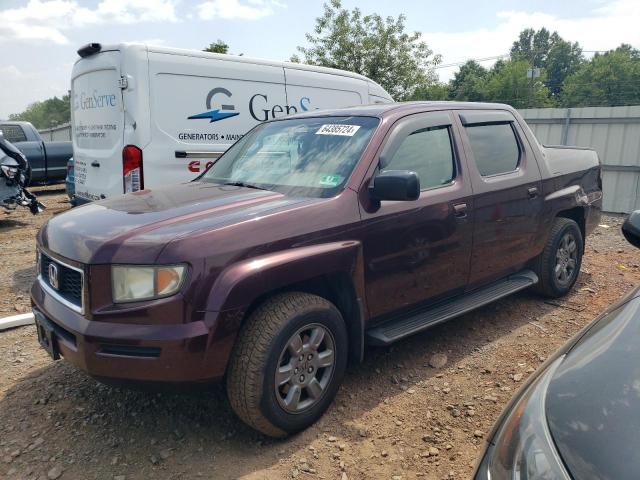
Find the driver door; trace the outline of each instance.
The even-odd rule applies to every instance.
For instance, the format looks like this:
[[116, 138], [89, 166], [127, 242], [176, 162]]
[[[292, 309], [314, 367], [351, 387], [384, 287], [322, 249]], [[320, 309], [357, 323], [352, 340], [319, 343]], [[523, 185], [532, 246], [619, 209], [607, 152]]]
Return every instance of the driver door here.
[[414, 201], [383, 201], [376, 205], [361, 205], [365, 231], [363, 241], [367, 303], [372, 317], [425, 301], [436, 300], [464, 291], [468, 277], [472, 243], [473, 211], [471, 186], [466, 176], [466, 167], [451, 114], [447, 112], [430, 112], [406, 116], [391, 128], [379, 159], [372, 168], [371, 177], [384, 170], [413, 170], [419, 175], [421, 189], [420, 197]]

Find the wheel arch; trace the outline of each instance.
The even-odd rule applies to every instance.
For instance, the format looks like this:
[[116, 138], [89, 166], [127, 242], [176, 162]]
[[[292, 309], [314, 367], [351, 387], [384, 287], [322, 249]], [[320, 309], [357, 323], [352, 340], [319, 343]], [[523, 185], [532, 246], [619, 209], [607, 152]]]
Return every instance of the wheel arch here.
[[342, 315], [348, 331], [349, 361], [356, 364], [362, 360], [364, 353], [364, 332], [367, 315], [364, 288], [364, 278], [361, 242], [348, 241], [301, 247], [265, 255], [235, 264], [221, 273], [211, 289], [207, 303], [207, 310], [221, 312], [242, 311], [242, 318], [238, 325], [238, 329], [258, 306], [273, 295], [284, 292], [303, 292], [317, 295], [326, 299], [335, 305]]
[[563, 210], [558, 211], [556, 215], [557, 218], [565, 218], [573, 220], [577, 223], [581, 233], [583, 241], [583, 251], [584, 249], [586, 234], [586, 208], [582, 206], [576, 206], [571, 208]]

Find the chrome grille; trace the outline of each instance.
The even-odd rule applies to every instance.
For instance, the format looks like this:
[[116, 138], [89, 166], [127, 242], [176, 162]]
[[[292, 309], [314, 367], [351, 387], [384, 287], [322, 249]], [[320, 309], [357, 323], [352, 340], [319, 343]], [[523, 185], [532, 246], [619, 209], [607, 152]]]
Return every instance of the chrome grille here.
[[[40, 255], [40, 269], [39, 274], [41, 281], [51, 295], [57, 298], [75, 310], [83, 312], [83, 272], [75, 267], [72, 267], [54, 259], [41, 252]], [[57, 274], [57, 278], [51, 278], [52, 263]]]

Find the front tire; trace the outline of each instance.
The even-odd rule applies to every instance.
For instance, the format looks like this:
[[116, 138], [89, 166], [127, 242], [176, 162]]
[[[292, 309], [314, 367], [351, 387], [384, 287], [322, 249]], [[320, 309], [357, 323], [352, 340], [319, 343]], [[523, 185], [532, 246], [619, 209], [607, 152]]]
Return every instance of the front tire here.
[[227, 378], [227, 391], [230, 403], [236, 414], [251, 427], [269, 436], [280, 437], [305, 429], [316, 421], [332, 402], [343, 378], [347, 362], [347, 331], [341, 314], [332, 303], [321, 297], [305, 293], [294, 292], [279, 294], [267, 300], [256, 309], [241, 329], [232, 353]]
[[584, 242], [581, 231], [577, 223], [573, 220], [565, 218], [556, 218], [543, 251], [534, 261], [533, 268], [539, 278], [539, 282], [535, 287], [538, 292], [547, 297], [556, 298], [566, 295], [573, 287], [579, 275], [584, 247]]

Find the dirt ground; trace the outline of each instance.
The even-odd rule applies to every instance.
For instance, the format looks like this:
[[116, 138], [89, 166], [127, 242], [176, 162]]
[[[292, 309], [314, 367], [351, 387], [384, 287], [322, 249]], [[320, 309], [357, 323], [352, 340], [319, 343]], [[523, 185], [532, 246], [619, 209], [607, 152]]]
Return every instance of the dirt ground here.
[[[334, 404], [320, 421], [306, 431], [282, 442], [268, 439], [245, 427], [232, 413], [221, 387], [190, 393], [149, 393], [113, 388], [99, 384], [63, 361], [53, 363], [39, 347], [32, 325], [0, 333], [0, 478], [99, 479], [125, 480], [154, 478], [339, 479], [424, 479], [468, 478], [486, 436], [497, 416], [519, 385], [558, 347], [634, 285], [640, 283], [640, 254], [625, 242], [620, 233], [621, 218], [603, 216], [602, 226], [588, 239], [582, 274], [572, 294], [558, 302], [548, 302], [525, 291], [387, 348], [368, 349], [365, 363], [350, 370]], [[48, 208], [43, 215], [34, 218], [26, 211], [0, 217], [0, 317], [29, 310], [28, 289], [34, 277], [34, 234], [47, 218], [69, 208], [63, 192], [48, 190], [39, 195]], [[435, 354], [446, 354], [446, 364], [438, 369], [429, 365]]]

